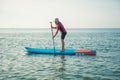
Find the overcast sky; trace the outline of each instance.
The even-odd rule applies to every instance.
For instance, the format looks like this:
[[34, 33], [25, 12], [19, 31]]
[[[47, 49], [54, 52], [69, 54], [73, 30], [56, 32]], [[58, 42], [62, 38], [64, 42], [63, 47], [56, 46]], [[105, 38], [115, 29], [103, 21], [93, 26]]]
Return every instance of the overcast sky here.
[[120, 0], [0, 0], [0, 28], [8, 27], [9, 28], [31, 28], [41, 28], [45, 27], [45, 28], [49, 27], [49, 23], [50, 21], [54, 21], [54, 18], [58, 17], [64, 25], [65, 27], [70, 28], [92, 28], [90, 27], [96, 28], [100, 28], [98, 27], [104, 28], [108, 27], [112, 28], [116, 27], [120, 28]]

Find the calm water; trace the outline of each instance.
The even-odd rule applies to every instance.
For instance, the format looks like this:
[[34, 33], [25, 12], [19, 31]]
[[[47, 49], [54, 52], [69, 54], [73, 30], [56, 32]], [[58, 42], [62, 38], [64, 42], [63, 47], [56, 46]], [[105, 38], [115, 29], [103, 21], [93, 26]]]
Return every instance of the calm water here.
[[[97, 55], [95, 56], [65, 56], [65, 58], [63, 61], [60, 57], [60, 55], [56, 56], [50, 55], [36, 55], [34, 54], [30, 55], [26, 53], [24, 47], [35, 47], [48, 48], [52, 48], [51, 30], [47, 29], [0, 29], [0, 80], [120, 80], [120, 28], [116, 29], [67, 29], [68, 33], [65, 40], [65, 47], [68, 48], [72, 48], [76, 49], [80, 48], [87, 49], [96, 49], [97, 51]], [[56, 35], [58, 36], [55, 39], [55, 44], [56, 48], [60, 48], [60, 35]]]

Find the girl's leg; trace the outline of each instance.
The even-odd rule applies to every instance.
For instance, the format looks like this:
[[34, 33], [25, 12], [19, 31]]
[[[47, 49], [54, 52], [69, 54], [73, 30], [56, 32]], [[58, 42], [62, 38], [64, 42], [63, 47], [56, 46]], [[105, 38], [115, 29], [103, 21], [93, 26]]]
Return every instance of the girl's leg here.
[[61, 52], [65, 51], [64, 50], [64, 39], [61, 39]]

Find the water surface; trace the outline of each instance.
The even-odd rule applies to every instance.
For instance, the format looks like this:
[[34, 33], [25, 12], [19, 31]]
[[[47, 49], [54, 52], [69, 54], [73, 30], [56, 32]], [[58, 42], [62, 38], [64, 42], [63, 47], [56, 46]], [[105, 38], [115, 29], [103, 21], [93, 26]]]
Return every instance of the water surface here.
[[[0, 29], [0, 80], [119, 80], [120, 78], [120, 30], [119, 28], [115, 29], [115, 28], [111, 29], [105, 28], [106, 29], [92, 28], [90, 29], [68, 29], [67, 32], [68, 32], [65, 41], [65, 47], [69, 49], [76, 49], [80, 48], [85, 49], [93, 49], [97, 50], [97, 55], [95, 56], [65, 56], [64, 60], [62, 59], [61, 59], [60, 55], [56, 56], [50, 55], [37, 55], [33, 54], [31, 55], [26, 53], [24, 47], [33, 47], [48, 48], [52, 48], [53, 46], [51, 36], [51, 30], [49, 29]], [[60, 49], [60, 35], [59, 33], [55, 39], [55, 47], [59, 49]]]

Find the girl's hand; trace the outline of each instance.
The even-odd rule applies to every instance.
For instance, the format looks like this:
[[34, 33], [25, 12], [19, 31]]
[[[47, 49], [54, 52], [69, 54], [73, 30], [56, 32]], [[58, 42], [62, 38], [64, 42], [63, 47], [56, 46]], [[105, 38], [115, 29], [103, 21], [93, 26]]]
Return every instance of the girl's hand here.
[[55, 34], [53, 37], [54, 40], [55, 36]]

